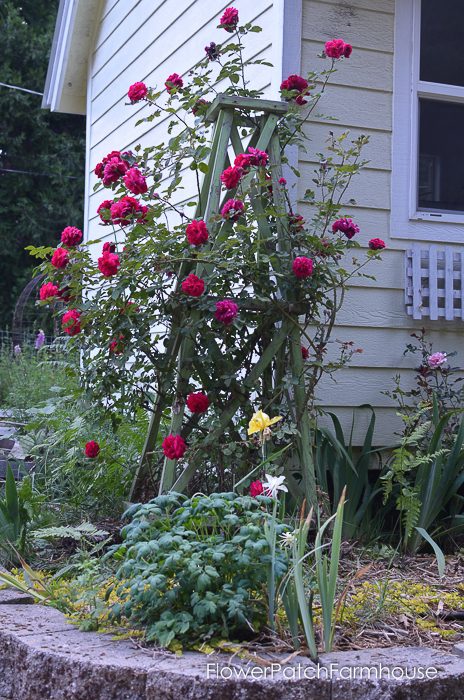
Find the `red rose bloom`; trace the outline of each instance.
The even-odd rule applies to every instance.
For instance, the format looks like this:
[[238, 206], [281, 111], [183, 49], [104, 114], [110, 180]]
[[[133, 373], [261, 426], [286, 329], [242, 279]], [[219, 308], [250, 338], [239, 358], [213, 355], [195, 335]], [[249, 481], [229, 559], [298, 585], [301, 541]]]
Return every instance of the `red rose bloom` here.
[[188, 241], [191, 245], [198, 246], [202, 245], [208, 241], [209, 235], [208, 230], [204, 221], [202, 220], [193, 220], [186, 228], [186, 236]]
[[200, 114], [205, 114], [210, 104], [210, 102], [203, 98], [199, 98], [195, 103], [191, 110], [193, 115], [195, 116], [199, 113]]
[[140, 204], [137, 200], [129, 196], [125, 196], [120, 200], [115, 202], [111, 205], [110, 212], [113, 223], [123, 226], [133, 223], [134, 219], [139, 223], [144, 223], [148, 207]]
[[368, 245], [371, 250], [381, 250], [385, 248], [386, 246], [385, 242], [382, 239], [378, 238], [374, 238], [369, 241]]
[[224, 205], [221, 211], [221, 215], [223, 219], [237, 221], [244, 209], [244, 205], [243, 201], [235, 199], [228, 199]]
[[262, 483], [260, 480], [256, 480], [250, 484], [249, 490], [250, 492], [250, 496], [255, 497], [256, 497], [263, 494], [264, 488]]
[[177, 459], [182, 458], [187, 448], [187, 446], [184, 440], [180, 435], [176, 435], [170, 434], [163, 440], [162, 447], [164, 454], [168, 459], [173, 460]]
[[113, 243], [109, 242], [105, 242], [103, 245], [102, 251], [103, 255], [105, 253], [115, 253], [116, 251], [116, 245]]
[[165, 85], [167, 92], [171, 94], [174, 89], [179, 89], [183, 87], [183, 80], [181, 76], [176, 73], [172, 73], [166, 80]]
[[133, 103], [138, 102], [146, 97], [148, 93], [148, 89], [144, 82], [136, 82], [130, 86], [128, 92], [128, 96], [132, 104]]
[[128, 164], [120, 158], [115, 157], [108, 160], [104, 167], [102, 182], [105, 187], [107, 187], [117, 182], [126, 172], [128, 168]]
[[339, 219], [332, 224], [332, 230], [334, 233], [339, 232], [343, 233], [347, 238], [351, 240], [355, 235], [360, 230], [358, 225], [354, 223], [352, 219], [347, 217]]
[[194, 297], [198, 297], [202, 295], [205, 289], [205, 285], [204, 280], [198, 277], [194, 274], [190, 274], [182, 283], [181, 287], [183, 292], [188, 295]]
[[120, 264], [119, 256], [116, 254], [108, 252], [104, 252], [102, 256], [98, 260], [98, 267], [99, 269], [105, 277], [110, 277], [115, 275], [118, 271]]
[[225, 10], [220, 20], [219, 27], [225, 29], [227, 32], [232, 33], [234, 32], [238, 24], [239, 18], [239, 14], [237, 8], [231, 7]]
[[342, 57], [349, 58], [352, 52], [352, 46], [346, 43], [341, 39], [333, 39], [325, 43], [325, 54], [329, 57], [335, 59], [339, 59]]
[[124, 349], [124, 341], [125, 339], [123, 334], [119, 334], [119, 339], [114, 339], [109, 343], [109, 347], [110, 353], [118, 355], [123, 353]]
[[231, 166], [224, 170], [220, 177], [221, 181], [225, 185], [226, 189], [233, 189], [237, 187], [243, 174], [243, 169], [239, 167], [235, 166]]
[[92, 459], [97, 457], [100, 451], [100, 449], [99, 444], [95, 441], [91, 441], [87, 442], [85, 446], [85, 454], [87, 457]]
[[63, 248], [59, 247], [54, 251], [51, 259], [51, 263], [55, 268], [59, 269], [63, 269], [68, 265], [69, 261], [69, 254], [67, 250]]
[[304, 96], [309, 94], [309, 84], [303, 77], [295, 74], [292, 74], [285, 80], [281, 84], [280, 88], [281, 92], [288, 93], [295, 91], [299, 93], [292, 97], [288, 96], [284, 98], [288, 101], [289, 100], [294, 99], [297, 104], [302, 105], [306, 104], [307, 100], [304, 99]]
[[59, 295], [59, 288], [55, 285], [49, 282], [41, 286], [39, 294], [40, 300], [44, 301], [55, 297]]
[[99, 206], [97, 210], [97, 214], [98, 214], [103, 224], [107, 225], [111, 223], [111, 214], [110, 210], [114, 200], [104, 200]]
[[309, 357], [309, 351], [307, 347], [303, 346], [301, 346], [301, 353], [303, 360], [307, 360]]
[[268, 162], [269, 158], [266, 152], [249, 146], [248, 151], [251, 165], [258, 166], [265, 166]]
[[188, 395], [186, 400], [186, 404], [189, 410], [193, 413], [199, 414], [204, 413], [208, 410], [209, 406], [209, 400], [206, 394], [202, 392], [196, 392]]
[[68, 311], [63, 315], [62, 320], [62, 327], [65, 333], [71, 336], [75, 336], [81, 332], [80, 318], [81, 314], [77, 310], [73, 309]]
[[242, 153], [244, 154], [239, 154], [235, 157], [234, 164], [236, 166], [244, 170], [245, 171], [249, 169], [251, 165], [252, 157], [250, 154], [246, 154]]
[[142, 194], [147, 192], [148, 188], [146, 180], [139, 169], [135, 167], [131, 167], [133, 168], [128, 169], [123, 178], [124, 183], [128, 190], [135, 194]]
[[68, 226], [62, 231], [61, 236], [61, 242], [65, 245], [70, 247], [77, 246], [82, 241], [83, 237], [82, 231], [76, 227]]
[[238, 314], [238, 306], [233, 301], [229, 300], [224, 300], [216, 303], [216, 310], [214, 315], [217, 320], [225, 325], [230, 325]]
[[205, 52], [206, 53], [209, 60], [212, 61], [218, 60], [220, 56], [220, 50], [216, 43], [212, 42], [204, 48]]
[[283, 186], [285, 186], [287, 184], [287, 180], [283, 177], [282, 176], [279, 180], [279, 184]]
[[297, 258], [293, 261], [292, 268], [293, 272], [297, 278], [302, 279], [306, 278], [312, 275], [313, 271], [313, 261], [306, 257], [302, 256]]

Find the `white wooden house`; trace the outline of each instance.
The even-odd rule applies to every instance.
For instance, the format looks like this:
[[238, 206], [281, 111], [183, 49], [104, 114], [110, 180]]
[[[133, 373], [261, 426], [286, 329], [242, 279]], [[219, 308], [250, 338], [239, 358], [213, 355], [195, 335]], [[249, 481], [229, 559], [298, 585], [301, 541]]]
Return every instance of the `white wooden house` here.
[[[224, 9], [232, 4], [239, 10], [241, 20], [259, 23], [265, 31], [254, 36], [253, 54], [268, 58], [275, 68], [254, 74], [268, 96], [277, 97], [280, 81], [291, 73], [305, 73], [320, 66], [319, 54], [326, 40], [340, 37], [354, 46], [351, 58], [340, 63], [320, 110], [339, 119], [334, 124], [314, 117], [308, 127], [313, 142], [311, 152], [296, 154], [302, 174], [299, 195], [310, 185], [316, 154], [323, 149], [330, 128], [337, 133], [349, 129], [354, 137], [365, 134], [371, 138], [364, 152], [370, 163], [354, 181], [349, 194], [357, 203], [346, 210], [361, 226], [360, 242], [379, 236], [387, 242], [382, 263], [371, 266], [377, 280], [355, 280], [340, 315], [335, 337], [352, 341], [364, 351], [355, 355], [352, 364], [319, 389], [323, 402], [349, 425], [353, 408], [366, 402], [374, 405], [378, 417], [375, 443], [388, 444], [398, 423], [391, 402], [381, 391], [392, 387], [392, 376], [401, 369], [406, 383], [413, 378], [414, 358], [402, 355], [411, 332], [426, 326], [437, 351], [460, 351], [464, 316], [464, 148], [461, 132], [464, 114], [464, 55], [461, 38], [464, 15], [463, 0], [280, 0], [226, 1], [222, 0], [61, 0], [45, 90], [44, 106], [54, 111], [87, 114], [87, 131], [85, 224], [87, 236], [98, 236], [96, 210], [102, 194], [93, 194], [93, 166], [109, 151], [162, 140], [163, 125], [135, 125], [141, 107], [124, 107], [128, 85], [136, 81], [160, 85], [171, 72], [186, 73], [209, 42], [225, 38], [216, 25]], [[367, 418], [359, 420], [356, 435], [363, 435]]]

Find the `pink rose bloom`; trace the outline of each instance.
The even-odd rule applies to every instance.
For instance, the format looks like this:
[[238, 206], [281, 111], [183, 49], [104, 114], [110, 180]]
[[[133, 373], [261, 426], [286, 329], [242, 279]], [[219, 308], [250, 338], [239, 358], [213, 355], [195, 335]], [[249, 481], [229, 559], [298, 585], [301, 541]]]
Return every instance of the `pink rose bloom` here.
[[145, 178], [137, 167], [133, 167], [128, 169], [123, 178], [124, 183], [128, 190], [137, 195], [146, 193], [148, 189], [147, 183]]
[[230, 300], [224, 300], [216, 303], [216, 310], [214, 315], [217, 320], [225, 325], [230, 325], [238, 314], [238, 308], [237, 304]]
[[248, 148], [248, 153], [250, 157], [250, 161], [251, 165], [258, 166], [265, 166], [268, 162], [269, 158], [267, 152], [251, 147]]
[[428, 366], [432, 369], [437, 369], [447, 362], [447, 353], [437, 352], [431, 355], [427, 358], [427, 362]]
[[177, 73], [173, 73], [166, 79], [165, 86], [168, 93], [171, 93], [174, 89], [178, 89], [183, 87], [183, 80], [181, 76]]
[[131, 102], [135, 103], [145, 98], [148, 93], [148, 89], [144, 82], [136, 82], [130, 86], [128, 92], [128, 96]]
[[81, 316], [80, 312], [74, 309], [68, 311], [63, 315], [62, 320], [62, 327], [65, 333], [71, 336], [75, 336], [81, 332], [80, 317]]
[[239, 14], [237, 8], [231, 7], [225, 10], [220, 20], [219, 27], [225, 29], [227, 32], [232, 33], [234, 32], [238, 24], [239, 18]]
[[119, 158], [115, 157], [110, 159], [104, 166], [103, 175], [102, 181], [104, 186], [107, 187], [117, 182], [126, 172], [128, 168], [127, 163], [123, 160]]
[[63, 248], [59, 247], [54, 251], [51, 259], [51, 263], [55, 268], [59, 269], [63, 269], [68, 265], [69, 261], [69, 254], [67, 250]]
[[115, 253], [116, 251], [116, 246], [114, 243], [110, 242], [105, 242], [103, 245], [102, 249], [102, 253]]
[[82, 231], [76, 227], [68, 226], [62, 231], [61, 236], [61, 242], [69, 247], [72, 247], [77, 245], [82, 241], [83, 237]]
[[224, 205], [221, 211], [221, 215], [223, 219], [237, 221], [244, 209], [244, 205], [243, 201], [235, 199], [228, 199]]
[[257, 480], [251, 483], [249, 488], [250, 496], [255, 497], [256, 497], [263, 494], [264, 488], [262, 482], [259, 480]]
[[343, 233], [348, 239], [352, 239], [356, 233], [359, 233], [359, 226], [353, 222], [351, 218], [344, 217], [336, 221], [332, 225], [332, 230], [334, 233], [339, 232]]
[[243, 170], [247, 170], [250, 168], [252, 159], [251, 155], [247, 154], [239, 154], [235, 157], [234, 164], [234, 165], [243, 169]]
[[231, 166], [224, 170], [220, 177], [221, 181], [225, 185], [226, 189], [233, 189], [237, 187], [243, 174], [243, 168], [235, 166]]
[[283, 186], [285, 186], [287, 184], [287, 180], [283, 177], [282, 176], [279, 180], [279, 184]]
[[297, 278], [302, 279], [306, 278], [312, 275], [313, 271], [313, 261], [307, 257], [301, 256], [296, 258], [293, 262], [292, 267], [293, 272]]
[[59, 292], [59, 288], [52, 283], [49, 282], [41, 286], [39, 294], [40, 300], [44, 301], [58, 296]]
[[186, 228], [186, 235], [188, 242], [192, 245], [197, 247], [207, 242], [209, 237], [209, 233], [205, 223], [203, 220], [194, 220], [188, 224]]
[[111, 223], [111, 214], [110, 210], [114, 200], [104, 200], [97, 209], [97, 213], [101, 219], [102, 223], [106, 225]]
[[309, 94], [309, 85], [306, 79], [296, 74], [292, 74], [280, 84], [280, 91], [287, 93], [295, 91], [299, 93], [294, 97], [284, 97], [287, 101], [294, 99], [297, 104], [302, 105], [306, 104], [308, 102], [303, 97]]
[[329, 57], [335, 59], [339, 59], [342, 57], [349, 58], [352, 52], [352, 46], [346, 43], [341, 39], [333, 39], [325, 43], [325, 54]]
[[117, 273], [120, 266], [120, 262], [118, 254], [108, 252], [104, 252], [102, 256], [98, 260], [98, 267], [99, 269], [105, 277], [109, 277], [113, 276]]
[[129, 196], [125, 196], [120, 200], [115, 202], [111, 205], [110, 212], [113, 223], [123, 226], [133, 223], [134, 219], [139, 223], [143, 223], [146, 219], [146, 214], [148, 211], [148, 207], [140, 204], [137, 200]]
[[374, 238], [369, 241], [368, 245], [370, 250], [380, 250], [385, 248], [386, 246], [385, 242], [382, 239], [378, 238]]

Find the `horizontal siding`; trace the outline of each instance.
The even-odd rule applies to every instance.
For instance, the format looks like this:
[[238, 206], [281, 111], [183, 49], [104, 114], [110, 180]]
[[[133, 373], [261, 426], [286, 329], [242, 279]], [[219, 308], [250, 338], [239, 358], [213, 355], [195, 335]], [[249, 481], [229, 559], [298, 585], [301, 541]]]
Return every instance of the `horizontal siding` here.
[[[397, 434], [401, 431], [402, 423], [395, 411], [390, 408], [375, 407], [376, 421], [373, 438], [373, 447], [394, 446], [398, 441]], [[353, 445], [359, 445], [363, 444], [369, 424], [371, 416], [371, 412], [366, 409], [356, 410], [353, 431]], [[326, 410], [336, 414], [341, 424], [345, 436], [345, 440], [349, 442], [349, 436], [351, 431], [353, 419], [353, 408], [349, 407], [331, 406], [326, 406]], [[319, 425], [334, 429], [330, 416], [319, 417]]]

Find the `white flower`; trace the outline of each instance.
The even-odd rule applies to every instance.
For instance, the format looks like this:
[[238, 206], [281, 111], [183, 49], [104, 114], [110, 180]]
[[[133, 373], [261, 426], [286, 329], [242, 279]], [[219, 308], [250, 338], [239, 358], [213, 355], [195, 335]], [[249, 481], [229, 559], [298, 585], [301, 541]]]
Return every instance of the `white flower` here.
[[292, 546], [296, 539], [298, 532], [297, 530], [291, 532], [289, 531], [283, 532], [280, 536], [281, 546], [285, 548], [288, 548]]
[[287, 488], [284, 484], [285, 476], [281, 476], [277, 477], [265, 474], [266, 479], [263, 483], [264, 494], [273, 497], [271, 498], [276, 498], [278, 494], [278, 490], [279, 491], [289, 492]]

